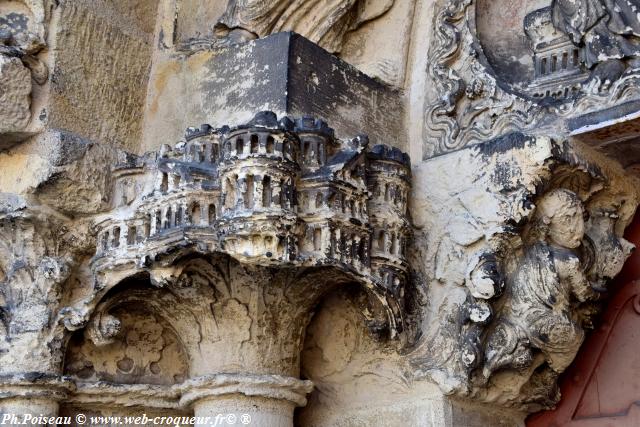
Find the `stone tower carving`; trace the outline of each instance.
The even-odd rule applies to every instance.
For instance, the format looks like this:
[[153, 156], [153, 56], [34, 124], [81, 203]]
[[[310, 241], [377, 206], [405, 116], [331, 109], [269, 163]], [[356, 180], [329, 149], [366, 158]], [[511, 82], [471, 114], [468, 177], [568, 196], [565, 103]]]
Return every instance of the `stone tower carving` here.
[[[2, 387], [17, 403], [0, 399], [4, 411], [19, 411], [23, 402], [46, 389], [51, 395], [41, 405], [41, 412], [55, 414], [59, 400], [71, 405], [154, 402], [152, 407], [192, 412], [199, 416], [213, 415], [228, 404], [228, 413], [249, 414], [266, 425], [291, 422], [294, 406], [304, 406], [313, 382], [299, 379], [301, 348], [306, 327], [321, 297], [334, 289], [357, 284], [364, 293], [363, 320], [377, 338], [397, 338], [409, 321], [405, 314], [405, 295], [409, 282], [406, 248], [411, 236], [406, 203], [411, 181], [409, 157], [398, 150], [379, 145], [370, 149], [365, 135], [341, 142], [325, 121], [306, 117], [294, 120], [263, 111], [245, 125], [217, 128], [206, 125], [188, 130], [184, 141], [141, 156], [122, 153], [113, 173], [111, 209], [93, 218], [90, 233], [95, 235], [95, 252], [88, 264], [94, 282], [69, 306], [61, 296], [54, 317], [34, 317], [44, 322], [34, 327], [54, 346], [66, 349], [66, 355], [45, 361], [47, 380], [37, 387], [21, 374], [8, 377]], [[18, 327], [18, 317], [12, 306], [43, 308], [41, 295], [16, 295], [3, 291], [2, 329], [6, 342], [31, 335]], [[46, 257], [38, 271], [44, 269], [42, 285], [60, 288], [60, 283], [71, 280], [77, 265]]]

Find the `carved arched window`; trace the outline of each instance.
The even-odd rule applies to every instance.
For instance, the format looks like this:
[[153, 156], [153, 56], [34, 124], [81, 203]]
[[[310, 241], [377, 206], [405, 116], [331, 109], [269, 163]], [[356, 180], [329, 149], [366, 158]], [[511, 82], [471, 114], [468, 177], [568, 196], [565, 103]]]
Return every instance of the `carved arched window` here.
[[171, 206], [168, 206], [165, 215], [164, 229], [168, 229], [172, 227], [172, 210]]
[[209, 204], [208, 209], [208, 224], [211, 225], [215, 222], [216, 218], [216, 208], [215, 204], [211, 203], [213, 204]]
[[164, 172], [163, 171], [162, 176], [160, 190], [163, 192], [167, 192], [168, 190], [168, 174]]
[[155, 214], [155, 218], [156, 226], [155, 230], [156, 234], [160, 232], [161, 230], [162, 219], [162, 215], [160, 210], [157, 210]]
[[176, 207], [175, 216], [175, 224], [176, 226], [180, 226], [182, 224], [183, 216], [183, 209], [181, 205], [179, 205]]
[[322, 248], [322, 238], [321, 240], [322, 234], [322, 229], [319, 227], [314, 229], [313, 239], [314, 249], [316, 251], [320, 251]]
[[235, 207], [235, 193], [236, 189], [235, 182], [231, 177], [227, 177], [225, 181], [224, 198], [224, 205], [225, 209], [231, 209]]
[[113, 238], [112, 243], [113, 247], [118, 247], [120, 243], [120, 236], [121, 230], [120, 232], [120, 227], [114, 227], [113, 232]]
[[198, 202], [193, 202], [191, 206], [190, 213], [191, 223], [194, 225], [199, 225], [201, 221], [201, 210], [200, 206]]
[[264, 176], [263, 178], [262, 205], [262, 206], [266, 208], [270, 207], [272, 202], [272, 197], [271, 178], [268, 176]]
[[381, 251], [385, 251], [386, 245], [386, 233], [384, 230], [380, 230], [378, 234], [378, 249]]
[[137, 239], [137, 231], [136, 226], [132, 225], [128, 227], [127, 234], [127, 243], [128, 245], [132, 245], [136, 243]]
[[239, 136], [236, 140], [236, 153], [238, 156], [242, 155], [242, 154], [244, 150], [244, 140], [240, 137]]
[[360, 241], [358, 251], [358, 256], [361, 262], [366, 263], [367, 261], [367, 249], [368, 243], [366, 238], [362, 238]]

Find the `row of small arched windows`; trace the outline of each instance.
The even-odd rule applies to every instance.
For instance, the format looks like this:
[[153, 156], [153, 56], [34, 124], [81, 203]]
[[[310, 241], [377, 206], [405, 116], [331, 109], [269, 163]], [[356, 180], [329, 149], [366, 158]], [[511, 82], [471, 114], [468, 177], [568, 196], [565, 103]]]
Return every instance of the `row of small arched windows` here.
[[[126, 245], [132, 245], [137, 244], [150, 237], [161, 233], [162, 231], [185, 225], [202, 226], [212, 226], [217, 218], [216, 213], [216, 207], [213, 203], [202, 205], [198, 202], [192, 202], [186, 211], [182, 205], [172, 206], [168, 206], [164, 211], [159, 209], [154, 212], [149, 214], [143, 223], [126, 227]], [[116, 226], [102, 233], [99, 238], [99, 246], [103, 251], [112, 248], [120, 247], [122, 235], [122, 226]]]

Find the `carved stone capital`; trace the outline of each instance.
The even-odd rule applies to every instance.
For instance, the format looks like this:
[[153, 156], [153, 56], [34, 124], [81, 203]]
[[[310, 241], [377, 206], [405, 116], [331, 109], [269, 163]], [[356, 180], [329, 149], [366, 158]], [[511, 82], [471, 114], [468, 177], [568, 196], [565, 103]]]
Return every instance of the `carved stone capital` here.
[[9, 373], [36, 369], [42, 372], [56, 373], [60, 372], [62, 355], [57, 351], [63, 344], [62, 329], [56, 320], [56, 314], [62, 304], [64, 287], [77, 261], [74, 257], [76, 250], [74, 231], [70, 231], [64, 218], [51, 210], [19, 197], [3, 194], [0, 199], [0, 373]]
[[[573, 360], [600, 302], [606, 297], [607, 284], [620, 270], [633, 246], [621, 237], [640, 200], [635, 179], [627, 175], [616, 163], [572, 141], [558, 142], [548, 138], [512, 134], [505, 137], [427, 161], [416, 175], [419, 180], [423, 173], [434, 181], [423, 194], [414, 194], [418, 213], [416, 242], [422, 249], [412, 261], [424, 267], [432, 308], [424, 310], [423, 319], [429, 332], [412, 356], [414, 368], [438, 383], [444, 392], [530, 411], [552, 406], [559, 398], [556, 386], [557, 377]], [[454, 167], [459, 172], [453, 177], [444, 171]]]

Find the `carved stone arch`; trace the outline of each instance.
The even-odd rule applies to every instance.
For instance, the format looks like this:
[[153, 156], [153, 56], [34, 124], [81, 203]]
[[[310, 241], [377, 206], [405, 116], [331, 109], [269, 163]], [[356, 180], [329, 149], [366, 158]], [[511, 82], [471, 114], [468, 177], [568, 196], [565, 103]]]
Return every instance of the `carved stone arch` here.
[[[134, 316], [144, 323], [154, 318], [153, 323], [162, 324], [164, 331], [174, 343], [177, 352], [181, 357], [178, 364], [182, 363], [185, 369], [174, 382], [183, 382], [188, 375], [190, 362], [194, 357], [191, 350], [196, 348], [201, 339], [201, 331], [199, 327], [199, 313], [196, 313], [197, 308], [180, 300], [178, 296], [167, 289], [159, 289], [152, 286], [148, 275], [137, 274], [129, 277], [121, 282], [104, 295], [94, 309], [86, 327], [75, 332], [74, 337], [69, 337], [71, 344], [67, 344], [67, 354], [73, 353], [73, 348], [90, 347], [92, 352], [110, 351], [118, 342], [126, 341], [126, 327], [132, 327], [131, 320]], [[77, 366], [77, 362], [66, 358], [65, 370], [85, 369]], [[118, 372], [111, 372], [106, 375], [116, 378]], [[154, 349], [156, 346], [149, 344], [146, 348]], [[174, 383], [165, 379], [166, 384]], [[128, 378], [130, 383], [136, 379]], [[129, 371], [118, 368], [125, 373]], [[75, 367], [69, 365], [75, 363]]]
[[378, 339], [384, 331], [376, 328], [376, 320], [369, 319], [363, 307], [371, 307], [371, 297], [363, 287], [352, 283], [331, 290], [324, 294], [315, 310], [306, 331], [301, 362], [301, 377], [313, 381], [315, 387], [309, 398], [309, 403], [296, 411], [296, 425], [339, 424], [340, 411], [327, 411], [325, 407], [366, 407], [370, 412], [371, 394], [362, 390], [384, 390], [384, 394], [391, 395], [405, 393], [409, 387], [403, 380], [404, 362], [399, 355], [398, 349], [402, 344]]
[[179, 273], [176, 280], [175, 292], [182, 293], [187, 289], [193, 289], [194, 292], [201, 295], [212, 294], [214, 298], [230, 298], [229, 274], [226, 256], [214, 256], [210, 258], [203, 257], [196, 255], [188, 255], [183, 259], [175, 261], [174, 265]]

